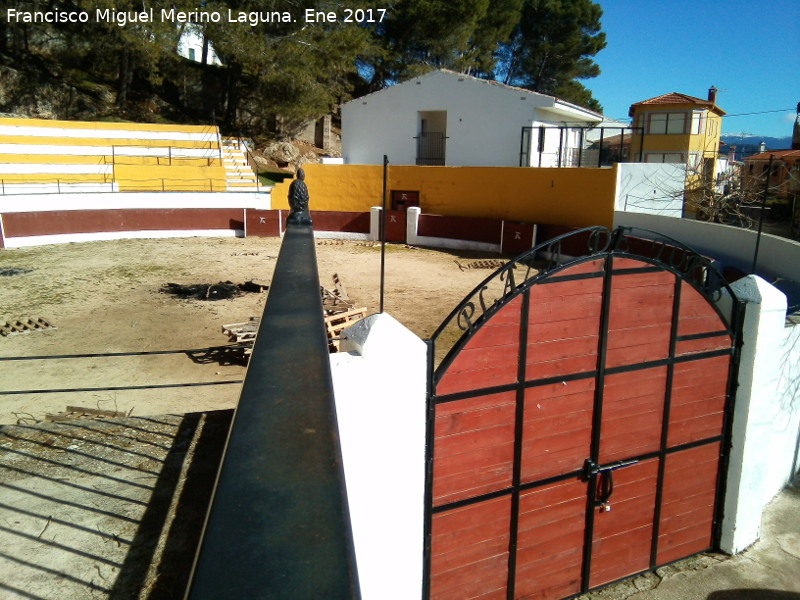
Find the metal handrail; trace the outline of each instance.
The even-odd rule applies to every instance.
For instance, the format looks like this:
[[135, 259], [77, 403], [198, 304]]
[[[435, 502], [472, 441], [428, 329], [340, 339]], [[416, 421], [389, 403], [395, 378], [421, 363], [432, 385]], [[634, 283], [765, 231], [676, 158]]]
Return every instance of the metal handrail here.
[[240, 150], [244, 149], [244, 155], [248, 165], [253, 172], [256, 178], [257, 186], [260, 190], [260, 180], [258, 175], [259, 171], [258, 165], [256, 161], [254, 156], [240, 134], [237, 134], [237, 142]]
[[274, 599], [326, 598], [359, 599], [360, 595], [336, 417], [312, 226], [287, 225], [258, 334], [255, 342], [186, 596], [187, 600], [207, 600], [223, 598]]
[[[41, 190], [30, 193], [41, 194], [55, 194], [84, 193], [84, 191], [69, 192], [61, 188], [62, 185], [96, 185], [111, 184], [114, 193], [121, 193], [143, 191], [201, 191], [237, 193], [252, 193], [253, 189], [240, 190], [227, 188], [225, 179], [219, 178], [126, 178], [123, 182], [129, 189], [123, 190], [114, 190], [113, 185], [120, 184], [113, 173], [103, 175], [103, 181], [91, 181], [87, 182], [71, 179], [55, 178], [51, 180], [37, 182], [23, 181], [10, 181], [0, 178], [0, 196], [22, 195], [22, 191], [17, 194], [10, 193], [16, 185], [40, 186], [43, 188], [47, 186], [55, 186], [51, 191]], [[260, 186], [256, 185], [256, 191], [261, 191]], [[130, 190], [136, 183], [140, 186]], [[196, 189], [200, 187], [207, 188], [203, 190]], [[215, 182], [221, 183], [215, 187]]]

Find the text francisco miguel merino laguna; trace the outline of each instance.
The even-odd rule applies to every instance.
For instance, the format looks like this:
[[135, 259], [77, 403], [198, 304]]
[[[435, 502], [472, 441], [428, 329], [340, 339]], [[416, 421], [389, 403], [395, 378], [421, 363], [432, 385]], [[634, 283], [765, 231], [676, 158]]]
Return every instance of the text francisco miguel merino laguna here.
[[[289, 11], [236, 11], [229, 9], [225, 11], [208, 11], [202, 10], [180, 11], [173, 8], [157, 10], [150, 8], [146, 10], [135, 12], [112, 9], [96, 9], [93, 20], [87, 11], [62, 11], [57, 9], [50, 11], [22, 11], [14, 9], [7, 9], [5, 14], [7, 23], [113, 23], [122, 27], [135, 23], [154, 23], [157, 16], [161, 22], [190, 23], [217, 23], [224, 22], [245, 24], [254, 27], [261, 23], [288, 23], [298, 21]], [[387, 14], [387, 9], [341, 9], [342, 15], [332, 11], [320, 11], [313, 9], [306, 9], [301, 16], [305, 23], [314, 22], [377, 23], [382, 21]]]

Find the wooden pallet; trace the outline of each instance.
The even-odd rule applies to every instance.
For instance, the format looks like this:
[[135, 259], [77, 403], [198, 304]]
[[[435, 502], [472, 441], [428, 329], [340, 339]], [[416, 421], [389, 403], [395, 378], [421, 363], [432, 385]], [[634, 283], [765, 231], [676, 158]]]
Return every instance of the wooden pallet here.
[[226, 324], [221, 326], [221, 331], [228, 336], [230, 342], [238, 344], [240, 343], [251, 342], [255, 339], [260, 323], [260, 317], [251, 317], [249, 321], [238, 323]]
[[356, 309], [352, 309], [348, 311], [325, 317], [325, 321], [329, 344], [335, 351], [339, 351], [339, 336], [344, 329], [367, 316], [367, 309], [364, 307]]
[[251, 317], [249, 321], [222, 325], [221, 330], [223, 334], [227, 335], [230, 342], [235, 345], [243, 345], [246, 347], [237, 350], [241, 355], [241, 359], [246, 362], [252, 353], [252, 349], [260, 324], [260, 317]]
[[486, 260], [479, 260], [464, 264], [462, 264], [456, 260], [455, 262], [461, 271], [468, 269], [498, 269], [504, 266], [507, 262], [499, 260], [490, 259]]
[[57, 414], [45, 414], [45, 420], [53, 422], [74, 420], [84, 418], [114, 418], [130, 416], [130, 413], [108, 410], [71, 406], [67, 406], [65, 411]]
[[0, 325], [0, 335], [7, 337], [10, 336], [26, 334], [37, 331], [41, 331], [53, 329], [58, 329], [54, 325], [42, 318], [26, 318], [6, 322]]
[[[332, 350], [338, 351], [339, 345], [338, 337], [343, 329], [366, 316], [367, 308], [354, 309], [341, 279], [338, 274], [333, 274], [334, 290], [328, 290], [321, 286], [320, 287], [325, 322], [329, 344]], [[260, 317], [251, 317], [249, 321], [222, 325], [221, 329], [222, 333], [228, 336], [229, 342], [233, 345], [246, 347], [236, 350], [241, 353], [241, 359], [246, 363], [252, 353], [252, 349], [260, 324]]]
[[328, 290], [321, 286], [320, 290], [322, 298], [323, 310], [327, 316], [345, 312], [352, 309], [353, 305], [350, 300], [347, 292], [341, 279], [338, 274], [333, 274], [334, 290]]

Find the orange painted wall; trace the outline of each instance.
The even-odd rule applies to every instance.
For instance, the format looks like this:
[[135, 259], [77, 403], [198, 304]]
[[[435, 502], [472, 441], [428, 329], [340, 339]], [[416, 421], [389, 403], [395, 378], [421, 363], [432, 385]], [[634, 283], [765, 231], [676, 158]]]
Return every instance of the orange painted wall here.
[[[614, 203], [617, 173], [615, 169], [559, 169], [504, 167], [439, 167], [389, 166], [388, 190], [420, 191], [420, 205], [423, 213], [456, 216], [480, 217], [580, 227], [595, 225], [613, 227]], [[382, 204], [383, 167], [366, 165], [322, 165], [310, 164], [304, 166], [312, 210], [363, 211]], [[272, 209], [288, 208], [288, 188], [292, 180], [288, 180], [272, 189]]]

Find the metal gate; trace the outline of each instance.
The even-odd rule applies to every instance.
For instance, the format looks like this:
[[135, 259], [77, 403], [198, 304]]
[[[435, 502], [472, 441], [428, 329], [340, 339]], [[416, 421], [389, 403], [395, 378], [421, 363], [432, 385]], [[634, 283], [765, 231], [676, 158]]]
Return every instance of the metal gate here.
[[484, 281], [456, 308], [433, 336], [430, 352], [425, 597], [435, 600], [477, 598], [562, 599], [717, 546], [737, 349], [742, 306], [707, 259], [679, 243], [646, 231], [647, 239], [626, 229], [590, 228], [557, 238], [516, 258]]
[[445, 166], [445, 153], [447, 137], [445, 133], [437, 132], [428, 132], [426, 133], [421, 133], [416, 137], [417, 141], [417, 152], [416, 165]]

